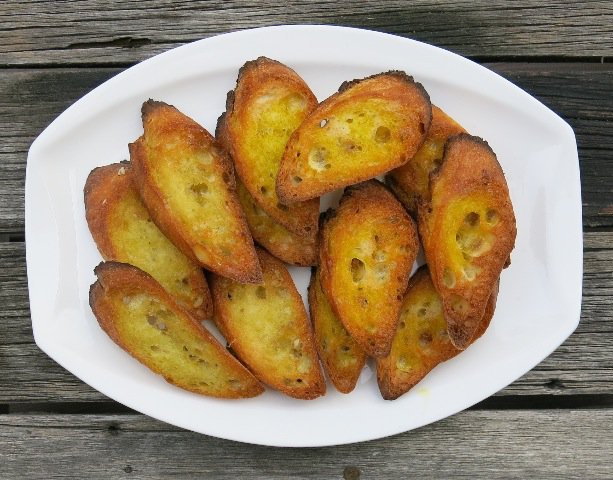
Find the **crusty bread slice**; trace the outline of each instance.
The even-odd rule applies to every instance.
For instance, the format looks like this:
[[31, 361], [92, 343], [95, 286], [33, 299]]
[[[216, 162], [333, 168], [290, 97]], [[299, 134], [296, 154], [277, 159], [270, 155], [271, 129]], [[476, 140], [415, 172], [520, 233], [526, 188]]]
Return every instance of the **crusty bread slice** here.
[[283, 226], [275, 221], [257, 205], [241, 182], [237, 179], [237, 193], [250, 229], [254, 239], [271, 254], [290, 264], [301, 266], [312, 266], [318, 262], [318, 235], [316, 230], [309, 236], [300, 236], [288, 230]]
[[308, 298], [316, 345], [325, 371], [337, 390], [343, 393], [350, 393], [354, 388], [367, 359], [367, 356], [360, 346], [354, 341], [332, 310], [331, 306], [322, 290], [317, 269], [313, 269], [308, 290]]
[[264, 383], [292, 397], [302, 399], [313, 399], [325, 393], [325, 382], [319, 363], [310, 325], [302, 299], [296, 289], [292, 279], [284, 264], [261, 249], [257, 249], [263, 272], [263, 283], [259, 285], [242, 284], [220, 276], [212, 275], [211, 286], [215, 308], [215, 320], [218, 327], [229, 343], [229, 347], [248, 368]]
[[[403, 302], [398, 329], [395, 334], [390, 353], [387, 357], [377, 359], [377, 381], [383, 398], [393, 400], [410, 390], [414, 386], [439, 364], [462, 352], [452, 344], [448, 335], [441, 300], [432, 283], [427, 267], [423, 265], [412, 277]], [[486, 310], [474, 338], [471, 339], [471, 343], [481, 336], [487, 328], [494, 313], [497, 294], [496, 287], [489, 298]]]
[[302, 121], [317, 105], [317, 99], [302, 78], [294, 71], [280, 62], [263, 57], [245, 63], [239, 72], [235, 90], [228, 93], [226, 111], [219, 119], [215, 136], [231, 154], [238, 176], [259, 207], [276, 221], [295, 234], [310, 237], [315, 234], [318, 227], [319, 199], [285, 205], [279, 202], [276, 191], [276, 180], [282, 156], [289, 137]]
[[429, 200], [429, 174], [441, 165], [446, 140], [451, 136], [465, 132], [464, 128], [439, 108], [432, 105], [432, 122], [425, 140], [415, 155], [404, 165], [389, 172], [386, 177], [386, 182], [402, 203], [415, 216], [417, 212], [417, 205], [420, 200]]
[[402, 165], [415, 154], [425, 138], [431, 123], [431, 105], [428, 95], [422, 86], [403, 72], [393, 71], [342, 84], [338, 92], [321, 103], [303, 122], [290, 138], [283, 156], [277, 180], [277, 193], [282, 203], [290, 203], [318, 197], [327, 192], [377, 176]]
[[129, 163], [119, 163], [93, 169], [89, 175], [84, 188], [84, 200], [86, 217], [91, 234], [103, 258], [133, 265], [150, 274], [174, 297], [177, 302], [193, 316], [200, 320], [212, 318], [212, 298], [201, 267], [181, 253], [163, 234], [153, 222], [131, 181], [132, 172]]
[[324, 221], [320, 251], [320, 264], [321, 286], [338, 317], [349, 333], [370, 356], [382, 357], [388, 354], [398, 321], [401, 303], [407, 286], [411, 270], [419, 249], [417, 234], [414, 223], [400, 203], [386, 187], [376, 180], [366, 182], [347, 188], [336, 211], [329, 211], [328, 218]]
[[419, 231], [433, 283], [442, 299], [449, 334], [454, 345], [461, 349], [466, 348], [478, 328], [492, 290], [504, 267], [508, 264], [510, 254], [514, 246], [516, 234], [516, 222], [507, 184], [502, 170], [492, 149], [482, 139], [465, 134], [460, 134], [447, 140], [442, 166], [431, 175], [430, 184], [431, 199], [418, 206]]
[[228, 156], [216, 143], [214, 139], [205, 129], [170, 105], [150, 100], [143, 104], [142, 113], [144, 133], [130, 148], [134, 182], [144, 203], [158, 227], [182, 252], [208, 269], [222, 275], [244, 282], [260, 282], [261, 272], [250, 233], [235, 191], [235, 182], [232, 164]]
[[225, 350], [205, 328], [177, 304], [174, 300], [151, 276], [131, 265], [114, 262], [107, 262], [99, 265], [95, 270], [98, 279], [90, 288], [89, 303], [101, 327], [115, 343], [155, 373], [162, 375], [168, 382], [186, 390], [210, 396], [225, 398], [243, 398], [256, 396], [263, 392], [263, 388], [253, 375]]

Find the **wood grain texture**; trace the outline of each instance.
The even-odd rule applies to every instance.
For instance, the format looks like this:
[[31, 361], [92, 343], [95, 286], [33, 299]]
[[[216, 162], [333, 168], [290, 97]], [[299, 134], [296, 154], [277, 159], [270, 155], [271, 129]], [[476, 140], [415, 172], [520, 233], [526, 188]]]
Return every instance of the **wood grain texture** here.
[[611, 478], [609, 445], [613, 444], [613, 410], [568, 410], [512, 411], [468, 411], [416, 430], [391, 437], [352, 445], [323, 448], [286, 449], [248, 445], [197, 434], [170, 426], [141, 415], [0, 415], [0, 461], [3, 478], [47, 479], [52, 478], [125, 479], [214, 478], [218, 480], [253, 479], [335, 479], [456, 478], [540, 478], [557, 479], [580, 478], [600, 479]]
[[[559, 396], [588, 394], [592, 395], [613, 394], [613, 314], [611, 308], [611, 299], [613, 295], [613, 233], [609, 232], [585, 233], [584, 283], [582, 315], [580, 325], [574, 334], [550, 356], [528, 373], [498, 393], [497, 396], [520, 395], [546, 395]], [[80, 402], [103, 401], [105, 397], [80, 381], [49, 358], [33, 343], [26, 291], [25, 252], [23, 243], [0, 243], [0, 263], [4, 266], [0, 279], [0, 369], [0, 403], [57, 402]]]
[[154, 8], [148, 3], [106, 0], [59, 2], [8, 0], [0, 8], [0, 65], [108, 64], [133, 63], [182, 44], [222, 33], [263, 26], [287, 24], [325, 24], [357, 27], [401, 35], [441, 46], [466, 56], [475, 56], [483, 58], [518, 56], [598, 57], [610, 56], [613, 46], [613, 11], [608, 1], [542, 2], [534, 0], [510, 4], [504, 1], [419, 1], [383, 0], [379, 1], [355, 0], [345, 7], [332, 0], [309, 2], [268, 0], [257, 2], [231, 1], [156, 1]]
[[[610, 192], [613, 184], [613, 98], [613, 64], [529, 63], [494, 63], [486, 65], [509, 79], [532, 94], [570, 123], [577, 134], [581, 172], [584, 223], [585, 227], [613, 227], [613, 196]], [[0, 121], [3, 141], [0, 145], [0, 232], [21, 232], [24, 226], [23, 195], [27, 151], [34, 138], [58, 115], [81, 96], [117, 73], [121, 69], [84, 69], [0, 70], [0, 107], [3, 111]], [[109, 159], [110, 163], [122, 159]]]

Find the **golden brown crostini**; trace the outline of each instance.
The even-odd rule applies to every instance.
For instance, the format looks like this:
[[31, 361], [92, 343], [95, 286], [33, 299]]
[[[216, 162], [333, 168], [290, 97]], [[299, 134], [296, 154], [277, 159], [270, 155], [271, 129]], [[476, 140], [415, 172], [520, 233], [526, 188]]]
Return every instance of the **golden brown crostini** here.
[[313, 399], [325, 394], [326, 387], [314, 343], [312, 331], [302, 299], [296, 288], [290, 275], [283, 263], [258, 247], [257, 251], [263, 272], [263, 281], [260, 285], [242, 284], [217, 275], [211, 275], [211, 286], [215, 310], [215, 319], [217, 326], [229, 343], [229, 347], [246, 366], [264, 383], [289, 396], [300, 399]]
[[302, 78], [294, 71], [280, 62], [264, 57], [243, 64], [239, 72], [235, 89], [228, 94], [225, 113], [219, 118], [216, 133], [217, 138], [232, 156], [238, 177], [258, 206], [277, 222], [295, 234], [312, 238], [318, 229], [319, 199], [285, 205], [279, 202], [276, 191], [276, 180], [284, 150], [290, 136], [303, 120], [317, 105], [317, 99]]
[[105, 262], [94, 269], [98, 279], [90, 288], [89, 300], [91, 308], [101, 327], [116, 344], [152, 371], [163, 376], [168, 382], [186, 390], [205, 395], [223, 398], [248, 398], [261, 394], [264, 389], [254, 376], [223, 348], [207, 330], [176, 303], [171, 295], [148, 274], [131, 265], [114, 262]]
[[419, 247], [416, 229], [414, 223], [400, 203], [390, 191], [376, 179], [346, 188], [338, 209], [329, 212], [322, 228], [322, 237], [320, 249], [320, 273], [321, 285], [337, 316], [349, 333], [370, 356], [382, 357], [388, 354], [398, 321], [402, 301]]
[[144, 134], [129, 146], [135, 185], [153, 220], [169, 239], [186, 255], [198, 262], [207, 269], [242, 282], [258, 283], [261, 279], [261, 272], [250, 233], [236, 194], [233, 168], [229, 157], [204, 128], [172, 106], [151, 100], [143, 103], [142, 114]]
[[508, 263], [510, 254], [514, 246], [516, 234], [516, 222], [507, 184], [502, 170], [492, 149], [482, 139], [465, 134], [461, 134], [450, 138], [447, 142], [441, 167], [432, 174], [430, 182], [431, 199], [418, 206], [419, 231], [433, 283], [442, 299], [444, 312], [451, 340], [456, 347], [462, 349], [467, 347], [479, 326], [492, 290], [502, 270]]
[[403, 72], [393, 71], [342, 84], [338, 92], [321, 103], [303, 122], [290, 138], [283, 156], [277, 180], [277, 192], [281, 202], [288, 204], [317, 197], [333, 190], [372, 178], [404, 164], [414, 155], [424, 140], [431, 123], [431, 105], [428, 95], [422, 86]]

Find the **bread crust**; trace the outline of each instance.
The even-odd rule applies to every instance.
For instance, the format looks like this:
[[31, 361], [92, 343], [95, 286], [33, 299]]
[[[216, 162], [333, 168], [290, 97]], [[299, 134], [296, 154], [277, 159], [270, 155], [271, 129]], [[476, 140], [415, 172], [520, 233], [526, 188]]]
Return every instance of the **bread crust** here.
[[229, 157], [204, 128], [172, 106], [150, 100], [143, 104], [142, 110], [144, 133], [138, 140], [129, 145], [134, 183], [153, 220], [164, 234], [187, 256], [210, 270], [242, 282], [256, 283], [261, 281], [261, 272], [250, 233], [236, 194], [233, 168]]
[[[390, 353], [387, 357], [376, 359], [377, 382], [383, 398], [387, 400], [393, 400], [407, 392], [418, 383], [439, 364], [456, 356], [462, 351], [453, 345], [448, 335], [441, 300], [431, 280], [427, 266], [423, 265], [412, 276], [403, 302], [398, 329], [394, 337]], [[498, 290], [498, 281], [490, 296], [484, 315], [479, 324], [479, 328], [470, 343], [476, 341], [486, 330], [494, 313]]]
[[455, 346], [461, 349], [466, 348], [477, 330], [491, 292], [502, 270], [507, 264], [515, 243], [516, 227], [514, 212], [505, 178], [495, 154], [484, 140], [464, 133], [448, 138], [441, 167], [431, 174], [430, 182], [431, 200], [419, 204], [418, 210], [420, 235], [434, 285], [442, 299], [450, 337]]
[[276, 179], [284, 149], [289, 137], [302, 121], [317, 105], [317, 99], [302, 78], [293, 70], [280, 62], [264, 57], [246, 63], [240, 68], [235, 89], [228, 93], [225, 113], [219, 118], [216, 131], [216, 138], [230, 152], [238, 176], [257, 205], [278, 223], [296, 235], [312, 237], [318, 228], [319, 200], [315, 199], [285, 205], [280, 203], [276, 193]]
[[388, 354], [398, 321], [402, 300], [419, 247], [415, 225], [403, 207], [389, 190], [377, 180], [371, 180], [346, 189], [337, 209], [328, 213], [321, 231], [320, 262], [321, 286], [335, 313], [349, 333], [368, 355], [382, 358]]
[[287, 204], [320, 196], [333, 190], [369, 179], [402, 165], [412, 157], [421, 145], [430, 127], [432, 113], [429, 97], [424, 88], [403, 72], [391, 71], [358, 80], [343, 83], [338, 92], [321, 103], [303, 122], [290, 138], [286, 147], [277, 179], [277, 191], [280, 201]]
[[321, 287], [317, 269], [313, 267], [308, 291], [308, 298], [311, 320], [313, 327], [315, 342], [324, 370], [338, 391], [346, 394], [353, 391], [367, 359], [367, 355], [349, 334], [335, 315]]
[[326, 386], [317, 355], [311, 326], [301, 297], [297, 290], [289, 273], [282, 262], [258, 247], [257, 252], [263, 271], [263, 282], [260, 286], [241, 284], [217, 275], [211, 275], [211, 286], [215, 310], [215, 323], [229, 343], [229, 347], [260, 381], [294, 398], [309, 400], [325, 394]]
[[429, 200], [429, 175], [441, 164], [446, 140], [451, 136], [466, 132], [464, 128], [437, 106], [432, 105], [432, 120], [430, 128], [424, 142], [416, 153], [406, 164], [393, 170], [387, 174], [385, 180], [388, 185], [411, 214], [417, 216], [417, 202]]
[[[104, 262], [94, 269], [98, 279], [90, 288], [89, 303], [100, 326], [116, 344], [155, 373], [163, 376], [168, 382], [186, 390], [205, 395], [223, 398], [249, 398], [261, 394], [264, 389], [252, 374], [224, 349], [204, 327], [177, 304], [174, 300], [150, 275], [131, 265], [115, 262]], [[183, 343], [182, 348], [174, 343]]]
[[241, 182], [237, 179], [237, 193], [254, 240], [274, 256], [287, 263], [299, 266], [311, 266], [318, 263], [319, 236], [316, 231], [308, 237], [295, 234], [276, 222], [264, 211], [257, 205]]
[[184, 308], [195, 318], [202, 320], [212, 317], [212, 299], [204, 274], [200, 266], [182, 254], [159, 230], [152, 221], [131, 180], [132, 173], [129, 162], [123, 162], [96, 168], [90, 172], [84, 187], [84, 199], [86, 219], [93, 238], [103, 259], [132, 264], [153, 276], [175, 299]]

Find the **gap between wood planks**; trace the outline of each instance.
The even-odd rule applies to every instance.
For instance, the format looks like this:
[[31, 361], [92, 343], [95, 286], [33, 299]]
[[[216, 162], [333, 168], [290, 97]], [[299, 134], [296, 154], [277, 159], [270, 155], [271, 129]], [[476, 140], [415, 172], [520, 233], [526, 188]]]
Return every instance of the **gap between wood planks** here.
[[[613, 409], [613, 395], [607, 394], [582, 394], [565, 396], [525, 395], [493, 396], [470, 407], [465, 410], [478, 411], [509, 410], [564, 410]], [[132, 414], [137, 412], [119, 403], [111, 401], [101, 401], [99, 402], [48, 402], [0, 404], [0, 415], [23, 414]]]
[[[571, 63], [610, 64], [613, 60], [613, 56], [575, 56], [571, 57], [563, 56], [466, 56], [465, 58], [479, 64], [488, 63], [532, 63], [536, 64], [557, 63]], [[119, 68], [126, 69], [138, 64], [142, 61], [134, 62], [114, 62], [94, 63], [72, 62], [62, 62], [11, 64], [0, 64], [0, 70], [35, 70], [64, 69], [73, 68], [84, 69], [93, 68], [97, 69], [112, 68]], [[152, 55], [150, 58], [157, 55]]]

